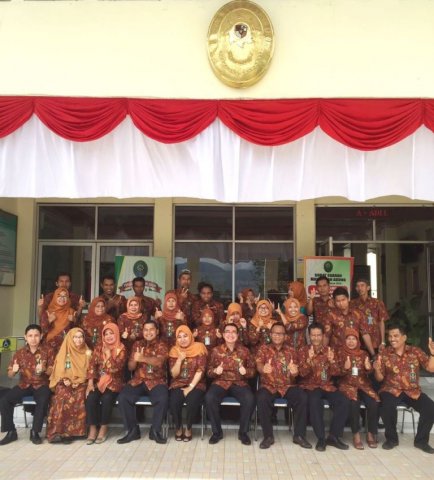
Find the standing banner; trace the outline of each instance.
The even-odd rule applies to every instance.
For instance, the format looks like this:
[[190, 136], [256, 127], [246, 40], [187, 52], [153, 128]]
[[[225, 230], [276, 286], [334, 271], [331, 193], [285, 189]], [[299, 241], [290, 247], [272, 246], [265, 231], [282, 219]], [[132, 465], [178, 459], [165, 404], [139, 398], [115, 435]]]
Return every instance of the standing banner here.
[[132, 286], [132, 282], [135, 277], [143, 277], [145, 281], [144, 295], [156, 299], [164, 300], [165, 292], [165, 279], [166, 259], [162, 257], [126, 256], [115, 256], [115, 276], [117, 287], [117, 293], [123, 295], [127, 298], [135, 295]]
[[308, 295], [311, 296], [316, 294], [316, 279], [320, 276], [325, 276], [329, 279], [330, 285], [330, 293], [332, 293], [336, 287], [345, 287], [350, 294], [351, 290], [354, 264], [354, 257], [322, 256], [313, 256], [311, 257], [304, 257], [304, 275], [305, 287]]

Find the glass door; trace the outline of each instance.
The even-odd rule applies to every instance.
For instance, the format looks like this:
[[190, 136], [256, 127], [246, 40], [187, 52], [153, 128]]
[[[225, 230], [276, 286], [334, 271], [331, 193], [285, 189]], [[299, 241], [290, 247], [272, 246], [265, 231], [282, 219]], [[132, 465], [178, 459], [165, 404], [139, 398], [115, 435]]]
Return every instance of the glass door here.
[[63, 272], [68, 272], [71, 276], [72, 285], [71, 290], [75, 293], [82, 295], [88, 302], [94, 295], [94, 287], [92, 281], [95, 277], [94, 273], [95, 259], [95, 250], [92, 243], [85, 243], [67, 244], [48, 242], [40, 242], [39, 247], [38, 283], [37, 288], [37, 298], [42, 293], [44, 294], [52, 291], [56, 288], [55, 284], [58, 273]]

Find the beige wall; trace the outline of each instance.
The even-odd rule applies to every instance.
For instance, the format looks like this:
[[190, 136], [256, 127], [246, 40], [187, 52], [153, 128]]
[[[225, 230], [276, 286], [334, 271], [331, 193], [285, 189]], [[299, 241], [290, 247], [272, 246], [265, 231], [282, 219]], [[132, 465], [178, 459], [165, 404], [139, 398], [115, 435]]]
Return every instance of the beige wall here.
[[268, 73], [258, 84], [242, 91], [225, 86], [213, 74], [207, 60], [206, 39], [208, 27], [214, 14], [227, 0], [95, 1], [33, 2], [17, 0], [11, 2], [0, 2], [0, 46], [0, 64], [2, 68], [0, 79], [0, 94], [148, 97], [215, 98], [377, 97], [432, 97], [434, 81], [434, 30], [431, 25], [434, 14], [434, 2], [430, 0], [263, 0], [258, 2], [268, 12], [275, 29], [275, 54]]
[[0, 335], [21, 335], [26, 325], [34, 319], [32, 308], [34, 287], [33, 283], [35, 275], [35, 245], [36, 241], [35, 222], [35, 204], [34, 200], [28, 199], [0, 199], [0, 208], [18, 216], [17, 247], [16, 282], [15, 287], [6, 287], [0, 286]]

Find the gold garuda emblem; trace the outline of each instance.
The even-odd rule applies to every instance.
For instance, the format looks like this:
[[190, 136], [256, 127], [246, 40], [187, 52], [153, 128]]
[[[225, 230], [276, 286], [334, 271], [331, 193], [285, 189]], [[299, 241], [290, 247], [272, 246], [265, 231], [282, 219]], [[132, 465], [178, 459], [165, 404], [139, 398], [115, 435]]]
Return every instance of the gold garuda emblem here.
[[266, 72], [272, 59], [274, 47], [273, 28], [267, 13], [258, 5], [248, 0], [234, 0], [221, 7], [212, 19], [208, 32], [208, 56], [214, 72], [221, 81], [230, 86], [238, 88], [244, 88], [252, 85], [259, 81]]

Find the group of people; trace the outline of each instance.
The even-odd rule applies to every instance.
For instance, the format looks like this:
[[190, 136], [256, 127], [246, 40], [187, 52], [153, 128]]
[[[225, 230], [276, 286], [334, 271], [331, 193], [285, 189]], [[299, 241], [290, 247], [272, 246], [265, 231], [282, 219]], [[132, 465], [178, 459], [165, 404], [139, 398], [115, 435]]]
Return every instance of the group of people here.
[[[434, 418], [434, 403], [419, 387], [419, 373], [421, 368], [434, 373], [434, 342], [429, 338], [429, 356], [419, 348], [406, 344], [406, 333], [400, 325], [388, 325], [386, 346], [386, 323], [388, 315], [383, 302], [369, 296], [369, 281], [360, 278], [356, 284], [358, 298], [350, 301], [348, 291], [340, 286], [332, 291], [326, 275], [316, 279], [317, 295], [308, 298], [302, 282], [289, 282], [287, 299], [280, 305], [259, 297], [250, 288], [239, 293], [239, 302], [228, 304], [226, 314], [222, 304], [213, 298], [213, 286], [207, 283], [199, 284], [197, 297], [190, 292], [191, 272], [184, 271], [179, 275], [177, 288], [166, 294], [162, 305], [143, 294], [145, 281], [140, 277], [133, 280], [134, 295], [128, 299], [116, 294], [114, 278], [106, 277], [101, 281], [102, 294], [91, 301], [87, 314], [81, 315], [85, 303], [81, 297], [72, 293], [69, 274], [59, 275], [54, 293], [41, 298], [38, 303], [40, 324], [28, 325], [25, 334], [26, 345], [13, 356], [8, 369], [10, 378], [20, 373], [20, 381], [1, 399], [2, 432], [7, 432], [0, 445], [5, 445], [17, 439], [13, 418], [14, 407], [25, 395], [33, 395], [36, 404], [30, 437], [33, 443], [42, 443], [40, 433], [47, 413], [47, 441], [68, 443], [77, 437], [86, 437], [88, 445], [104, 442], [107, 438], [112, 408], [117, 400], [126, 433], [116, 441], [121, 444], [139, 439], [141, 435], [135, 405], [143, 394], [149, 396], [153, 409], [149, 438], [161, 444], [168, 442], [161, 429], [169, 409], [175, 425], [175, 441], [189, 442], [192, 438], [192, 427], [203, 403], [211, 425], [210, 444], [217, 444], [223, 437], [220, 413], [222, 400], [229, 395], [235, 397], [241, 405], [238, 437], [242, 444], [250, 446], [249, 428], [253, 411], [256, 407], [264, 436], [259, 447], [265, 449], [274, 444], [273, 426], [274, 400], [284, 398], [293, 413], [294, 429], [293, 442], [304, 448], [313, 448], [306, 438], [306, 427], [309, 421], [317, 438], [316, 451], [324, 451], [328, 445], [344, 450], [350, 447], [341, 439], [345, 425], [349, 420], [355, 449], [364, 449], [360, 433], [360, 409], [362, 401], [367, 413], [367, 443], [370, 448], [377, 448], [377, 428], [380, 413], [385, 426], [384, 449], [391, 449], [398, 445], [396, 406], [402, 402], [419, 412], [420, 418], [414, 445], [428, 453], [434, 453], [428, 441]], [[323, 414], [326, 400], [333, 411], [329, 432], [326, 436]], [[184, 403], [186, 407], [185, 423], [182, 413]], [[308, 316], [314, 317], [309, 326]]]

